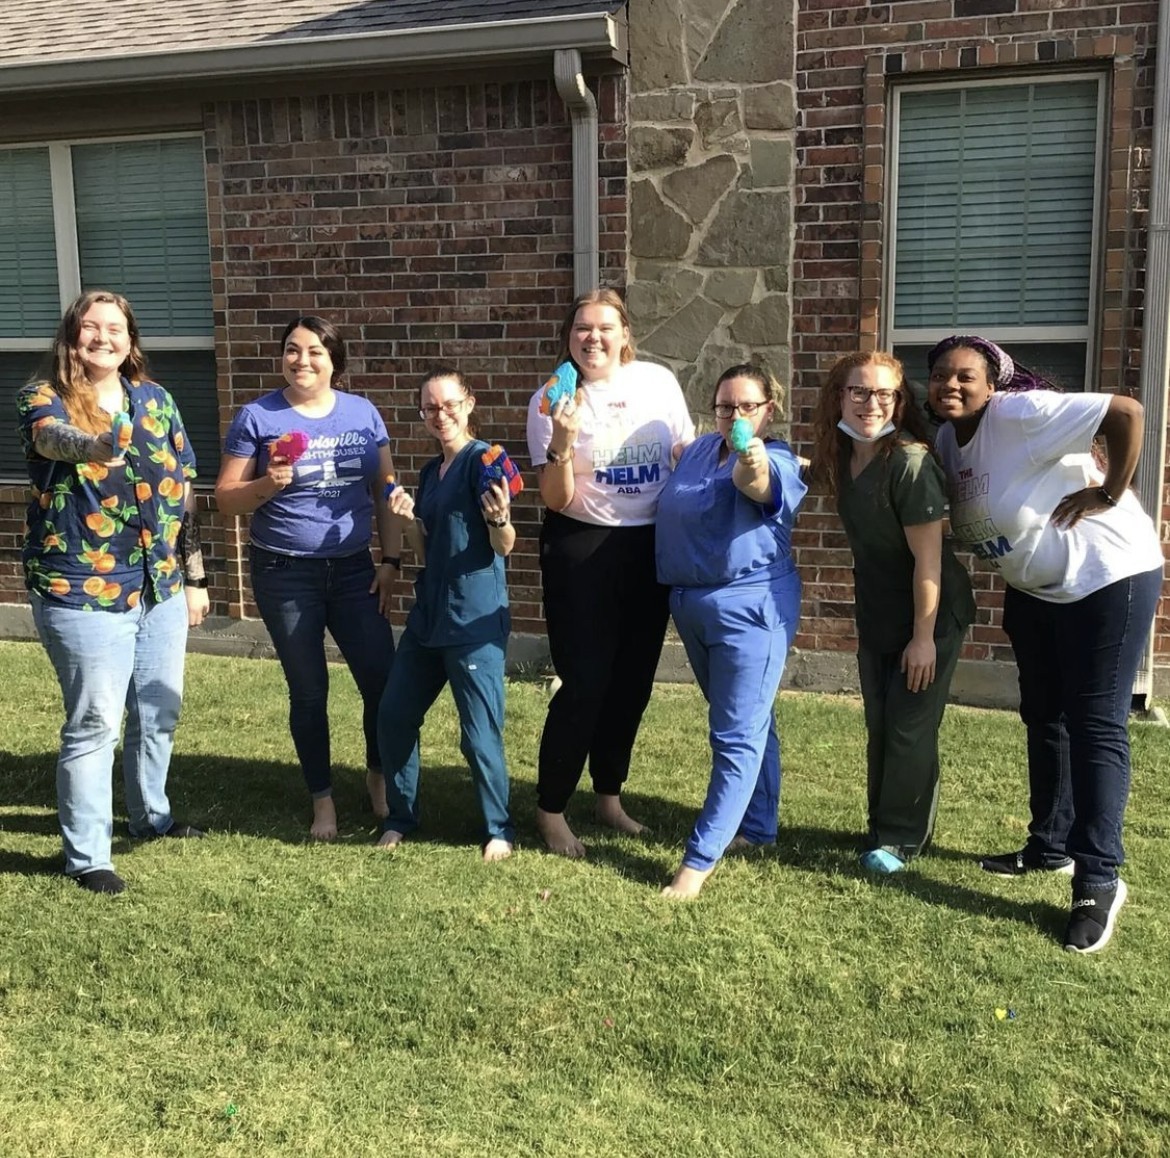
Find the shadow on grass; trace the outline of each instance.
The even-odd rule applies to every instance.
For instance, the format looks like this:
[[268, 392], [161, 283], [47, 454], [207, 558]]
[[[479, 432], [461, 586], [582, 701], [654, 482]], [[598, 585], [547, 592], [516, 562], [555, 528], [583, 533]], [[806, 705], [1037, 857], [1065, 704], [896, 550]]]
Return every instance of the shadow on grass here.
[[[1012, 920], [1059, 936], [1068, 917], [1068, 908], [1033, 896], [1017, 900], [994, 891], [998, 880], [979, 870], [977, 859], [969, 853], [933, 846], [923, 859], [923, 863], [936, 860], [967, 862], [970, 866], [973, 887], [932, 879], [912, 870], [884, 877], [863, 872], [858, 863], [859, 839], [855, 833], [805, 826], [786, 826], [782, 825], [777, 846], [770, 854], [781, 863], [813, 873], [852, 873], [872, 883], [875, 888], [897, 889], [927, 904], [945, 906], [958, 911], [1000, 920]], [[980, 890], [976, 884], [985, 882], [988, 887]]]

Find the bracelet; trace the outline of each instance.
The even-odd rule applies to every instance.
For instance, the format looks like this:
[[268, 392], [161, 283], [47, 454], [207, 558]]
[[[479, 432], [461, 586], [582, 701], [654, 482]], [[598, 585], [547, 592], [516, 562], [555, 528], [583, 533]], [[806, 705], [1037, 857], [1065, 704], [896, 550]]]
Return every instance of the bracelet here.
[[185, 586], [195, 589], [207, 589], [209, 585], [209, 580], [205, 577], [193, 578], [185, 577], [184, 582]]
[[499, 520], [485, 519], [489, 526], [495, 529], [501, 529], [507, 526], [510, 521], [509, 516], [506, 515]]
[[401, 557], [386, 556], [381, 559], [381, 565], [388, 565], [393, 567], [398, 570], [401, 570]]
[[1110, 507], [1117, 507], [1118, 501], [1108, 492], [1104, 486], [1097, 487], [1097, 496]]
[[557, 466], [571, 461], [573, 454], [573, 449], [571, 448], [566, 452], [563, 453], [555, 451], [550, 446], [546, 451], [546, 458], [547, 462]]

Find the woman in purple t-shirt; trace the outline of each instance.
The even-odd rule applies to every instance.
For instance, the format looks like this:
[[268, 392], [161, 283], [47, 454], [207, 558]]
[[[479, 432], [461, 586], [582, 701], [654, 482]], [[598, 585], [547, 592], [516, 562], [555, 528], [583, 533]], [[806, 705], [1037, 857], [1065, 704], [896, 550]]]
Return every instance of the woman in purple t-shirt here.
[[[282, 665], [290, 693], [290, 731], [313, 802], [312, 840], [332, 840], [338, 833], [332, 793], [325, 630], [333, 637], [362, 695], [368, 788], [374, 813], [384, 819], [388, 810], [377, 745], [377, 708], [393, 658], [393, 638], [389, 622], [393, 587], [399, 573], [401, 533], [381, 500], [383, 481], [393, 468], [386, 429], [377, 409], [365, 399], [335, 389], [346, 363], [345, 345], [335, 326], [316, 316], [293, 318], [281, 338], [284, 387], [244, 406], [231, 423], [215, 493], [219, 510], [226, 515], [250, 515], [251, 584], [254, 598]], [[370, 553], [371, 522], [376, 515], [383, 564], [375, 569]], [[301, 451], [295, 457], [272, 445], [288, 434], [306, 436], [285, 442]]]

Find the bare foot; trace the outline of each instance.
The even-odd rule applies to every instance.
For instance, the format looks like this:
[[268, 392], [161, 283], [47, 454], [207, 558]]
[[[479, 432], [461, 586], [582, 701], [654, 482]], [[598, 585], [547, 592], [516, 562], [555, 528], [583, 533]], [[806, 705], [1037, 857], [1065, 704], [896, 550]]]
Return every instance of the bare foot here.
[[334, 840], [337, 836], [337, 821], [335, 808], [332, 796], [325, 796], [313, 798], [313, 820], [310, 830], [310, 840], [325, 842]]
[[513, 847], [511, 843], [499, 838], [493, 838], [487, 842], [483, 849], [483, 862], [495, 862], [505, 860], [512, 855]]
[[382, 835], [378, 841], [376, 847], [385, 848], [394, 848], [398, 846], [404, 838], [404, 834], [393, 830], [387, 830]]
[[714, 869], [698, 870], [684, 865], [679, 868], [670, 884], [663, 889], [661, 895], [675, 899], [688, 900], [696, 898], [699, 894], [706, 880]]
[[646, 831], [645, 826], [634, 820], [625, 812], [619, 795], [599, 795], [596, 798], [595, 814], [598, 821], [621, 832], [631, 835], [639, 835]]
[[366, 776], [366, 785], [373, 813], [377, 819], [383, 820], [390, 814], [387, 799], [385, 778], [380, 770], [369, 769]]
[[536, 811], [536, 824], [539, 834], [551, 852], [573, 859], [583, 858], [586, 854], [586, 848], [570, 829], [563, 814], [546, 812], [538, 807]]

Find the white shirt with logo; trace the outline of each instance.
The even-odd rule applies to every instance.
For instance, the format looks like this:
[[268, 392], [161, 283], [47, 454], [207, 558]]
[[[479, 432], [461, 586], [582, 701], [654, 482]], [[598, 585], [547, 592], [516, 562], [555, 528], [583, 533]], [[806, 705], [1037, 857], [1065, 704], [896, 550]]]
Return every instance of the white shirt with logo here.
[[1091, 453], [1092, 441], [1109, 407], [1109, 394], [1068, 394], [1041, 390], [993, 394], [971, 441], [959, 447], [952, 425], [942, 426], [935, 444], [951, 485], [951, 532], [978, 557], [999, 571], [1007, 583], [1042, 600], [1057, 603], [1074, 602], [1117, 581], [1161, 567], [1164, 559], [1156, 532], [1132, 488], [1117, 497], [1118, 506], [1084, 517], [1071, 528], [1054, 525], [1051, 514], [1064, 496], [1088, 486], [1100, 486], [1104, 478]]
[[[677, 380], [667, 368], [652, 363], [634, 361], [621, 366], [610, 380], [589, 382], [580, 386], [574, 402], [581, 408], [581, 425], [573, 448], [574, 496], [562, 513], [583, 522], [604, 526], [634, 526], [654, 523], [659, 495], [671, 471], [671, 451], [675, 443], [694, 439], [694, 424]], [[552, 436], [552, 420], [539, 412], [543, 388], [530, 400], [527, 422], [529, 452], [534, 468], [547, 462], [546, 452]]]

